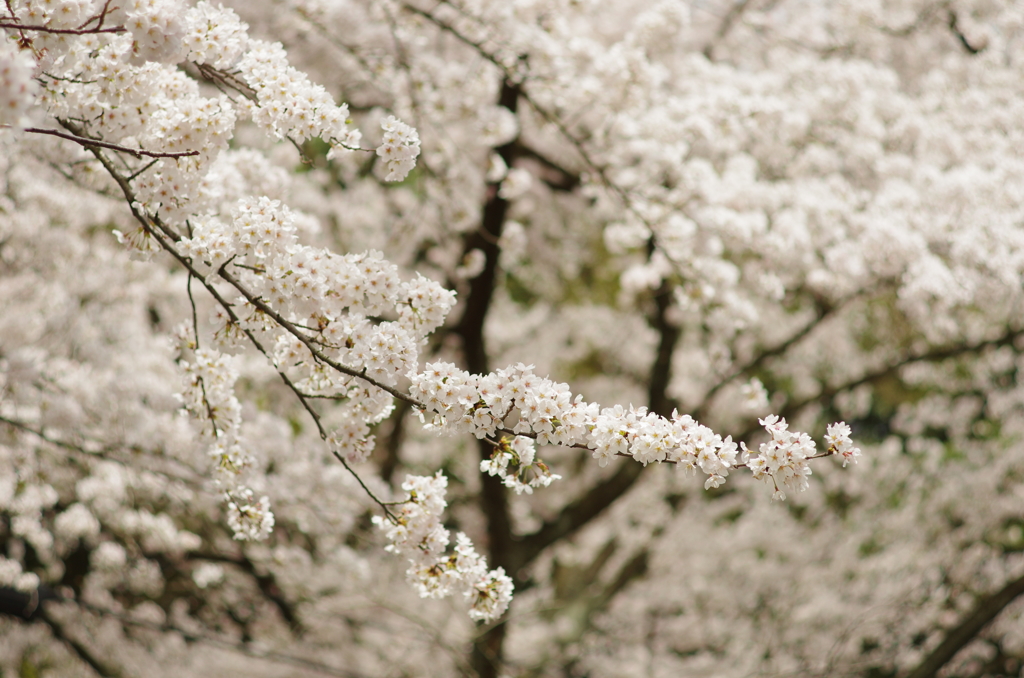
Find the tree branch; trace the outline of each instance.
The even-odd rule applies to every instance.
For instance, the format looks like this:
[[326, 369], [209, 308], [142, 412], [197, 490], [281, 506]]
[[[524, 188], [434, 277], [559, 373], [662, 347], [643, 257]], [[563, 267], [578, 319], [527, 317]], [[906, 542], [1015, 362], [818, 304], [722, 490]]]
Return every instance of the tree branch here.
[[[1001, 346], [1012, 346], [1016, 340], [1024, 336], [1024, 330], [1010, 330], [1003, 336], [973, 344], [960, 344], [936, 348], [913, 355], [909, 355], [843, 383], [824, 388], [816, 395], [787, 403], [778, 416], [788, 419], [804, 408], [814, 403], [827, 403], [840, 393], [894, 374], [904, 366], [922, 362], [936, 362]], [[759, 427], [753, 425], [739, 435], [745, 439]]]
[[556, 542], [575, 532], [593, 520], [632, 487], [645, 468], [634, 460], [630, 459], [623, 462], [612, 476], [602, 480], [571, 502], [560, 509], [555, 517], [546, 521], [539, 529], [523, 538], [517, 550], [517, 560], [514, 564], [518, 571], [534, 560], [542, 551]]
[[714, 49], [719, 41], [725, 37], [740, 18], [749, 5], [752, 0], [739, 0], [734, 2], [720, 22], [714, 36], [705, 46], [701, 53], [710, 61], [714, 61]]
[[903, 678], [932, 678], [964, 647], [970, 642], [1009, 605], [1024, 593], [1024, 575], [1018, 578], [1009, 582], [1000, 590], [979, 600], [972, 611], [962, 622], [947, 633], [945, 639], [913, 670]]
[[78, 35], [104, 33], [122, 33], [126, 31], [125, 26], [117, 26], [105, 28], [91, 28], [63, 29], [53, 28], [43, 25], [29, 25], [16, 22], [0, 22], [0, 28], [24, 31], [32, 31], [56, 34], [71, 34]]
[[121, 678], [124, 674], [121, 669], [110, 664], [99, 656], [84, 644], [69, 635], [63, 622], [57, 619], [44, 608], [40, 612], [39, 617], [50, 629], [55, 638], [68, 646], [70, 650], [91, 668], [95, 673], [104, 678]]
[[834, 304], [825, 303], [822, 299], [815, 299], [815, 313], [814, 318], [784, 340], [772, 347], [763, 349], [756, 354], [753, 358], [742, 365], [736, 367], [730, 372], [718, 380], [706, 393], [701, 404], [694, 409], [692, 416], [699, 421], [705, 417], [711, 404], [711, 399], [724, 387], [738, 377], [751, 374], [772, 358], [783, 354], [796, 344], [809, 335], [827, 319], [834, 316], [842, 309], [855, 300], [860, 298], [869, 291], [863, 290], [847, 297]]
[[[210, 294], [225, 310], [232, 322], [241, 326], [232, 306], [209, 281], [196, 270], [190, 259], [180, 254], [173, 245], [176, 235], [157, 218], [148, 218], [136, 203], [134, 193], [128, 182], [102, 153], [99, 148], [91, 147], [91, 151], [122, 190], [133, 216], [146, 232], [156, 239], [162, 248], [170, 254], [192, 275], [199, 279]], [[417, 400], [399, 390], [379, 382], [366, 374], [332, 360], [321, 352], [314, 341], [259, 298], [254, 295], [227, 271], [226, 264], [218, 270], [218, 275], [242, 294], [249, 301], [303, 343], [315, 357], [339, 372], [361, 379], [401, 399], [406, 400], [422, 409], [424, 405]], [[312, 417], [322, 439], [326, 441], [328, 436], [322, 426], [319, 416], [302, 393], [282, 370], [276, 370], [284, 382], [295, 394], [301, 404]], [[335, 453], [335, 455], [349, 473], [355, 477], [371, 499], [377, 503], [391, 520], [396, 520], [387, 505], [373, 494], [358, 475], [342, 457]], [[243, 332], [254, 346], [269, 360], [269, 355], [260, 342], [250, 330], [242, 328]]]
[[179, 152], [155, 152], [132, 148], [90, 138], [61, 132], [56, 130], [37, 128], [25, 128], [25, 132], [38, 134], [49, 135], [72, 141], [86, 147], [96, 147], [109, 149], [130, 154], [137, 158], [147, 157], [156, 158], [176, 158], [200, 155], [198, 150]]
[[953, 33], [967, 52], [973, 55], [977, 54], [984, 50], [986, 45], [976, 46], [971, 43], [963, 32], [959, 25], [957, 12], [950, 10], [948, 16], [948, 27]]
[[251, 577], [265, 597], [276, 607], [293, 632], [300, 633], [304, 630], [303, 626], [296, 613], [294, 604], [286, 598], [277, 583], [276, 577], [272, 574], [258, 572], [254, 562], [243, 554], [236, 557], [218, 554], [201, 552], [189, 552], [189, 557], [215, 562], [227, 563], [235, 566]]
[[517, 144], [516, 149], [518, 157], [536, 161], [542, 171], [538, 178], [550, 188], [556, 191], [570, 192], [579, 187], [581, 180], [579, 173], [565, 168], [538, 151], [533, 147], [520, 140]]

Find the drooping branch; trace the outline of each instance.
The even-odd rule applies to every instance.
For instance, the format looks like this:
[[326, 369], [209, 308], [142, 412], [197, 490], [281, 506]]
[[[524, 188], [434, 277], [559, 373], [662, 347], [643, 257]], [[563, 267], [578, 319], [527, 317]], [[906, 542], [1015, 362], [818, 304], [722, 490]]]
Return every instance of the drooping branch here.
[[[242, 327], [231, 303], [226, 300], [207, 277], [200, 274], [189, 258], [179, 253], [174, 245], [177, 236], [157, 218], [151, 218], [144, 214], [135, 199], [134, 192], [128, 181], [103, 154], [99, 148], [89, 148], [122, 190], [133, 216], [146, 232], [156, 239], [162, 249], [169, 253], [193, 276], [202, 281], [205, 288], [221, 306], [237, 326]], [[361, 379], [390, 393], [396, 397], [410, 401], [422, 409], [423, 404], [399, 390], [379, 382], [365, 374], [365, 370], [359, 371], [336, 362], [321, 352], [313, 340], [247, 289], [227, 271], [225, 263], [218, 272], [219, 276], [229, 283], [252, 303], [307, 346], [314, 356], [341, 373]], [[276, 371], [313, 419], [321, 438], [326, 441], [328, 436], [320, 421], [320, 417], [304, 395], [281, 369]], [[347, 471], [356, 479], [367, 494], [384, 512], [391, 520], [395, 519], [387, 504], [378, 498], [365, 484], [362, 479], [341, 456], [335, 455]], [[257, 350], [269, 359], [269, 354], [252, 332], [243, 327], [242, 331]]]

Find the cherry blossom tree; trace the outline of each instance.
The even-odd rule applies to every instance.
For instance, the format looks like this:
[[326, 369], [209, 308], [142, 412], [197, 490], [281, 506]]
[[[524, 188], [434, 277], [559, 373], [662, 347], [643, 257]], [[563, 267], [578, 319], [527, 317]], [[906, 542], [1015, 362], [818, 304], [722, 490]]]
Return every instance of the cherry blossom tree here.
[[671, 676], [689, 675], [1010, 676], [1024, 668], [1024, 453], [1021, 449], [1024, 245], [1023, 4], [981, 0], [652, 2], [600, 0], [270, 0], [226, 6], [180, 0], [8, 0], [0, 11], [0, 461], [0, 667], [13, 675], [197, 675], [242, 670], [264, 675]]

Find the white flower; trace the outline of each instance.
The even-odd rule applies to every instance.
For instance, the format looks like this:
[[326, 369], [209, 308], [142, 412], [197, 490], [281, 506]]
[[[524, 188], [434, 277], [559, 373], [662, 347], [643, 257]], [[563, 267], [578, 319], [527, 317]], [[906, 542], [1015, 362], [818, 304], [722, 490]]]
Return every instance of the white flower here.
[[724, 481], [723, 477], [716, 474], [710, 476], [705, 482], [704, 488], [707, 490], [713, 488], [718, 488]]
[[269, 498], [265, 496], [256, 501], [252, 489], [241, 487], [226, 494], [225, 498], [228, 513], [227, 522], [234, 532], [234, 538], [238, 540], [251, 541], [257, 541], [267, 538], [273, 529], [275, 520], [270, 508]]
[[420, 141], [416, 130], [392, 116], [388, 116], [380, 123], [384, 133], [381, 144], [376, 150], [377, 155], [385, 161], [388, 172], [385, 177], [386, 181], [402, 181], [415, 166], [415, 161], [420, 151]]
[[861, 450], [854, 446], [850, 438], [851, 428], [844, 422], [830, 424], [827, 428], [826, 442], [830, 453], [843, 455], [843, 466], [845, 467], [850, 463], [856, 463], [858, 458], [861, 454]]
[[441, 598], [461, 589], [471, 601], [470, 615], [472, 619], [490, 621], [501, 615], [511, 601], [512, 583], [501, 568], [488, 572], [485, 559], [478, 555], [469, 537], [462, 533], [457, 534], [454, 553], [445, 553], [449, 543], [449, 533], [440, 522], [447, 503], [445, 499], [447, 478], [439, 472], [434, 476], [407, 476], [402, 488], [408, 493], [406, 500], [398, 505], [396, 520], [374, 517], [373, 522], [383, 531], [391, 543], [386, 550], [408, 557], [410, 566], [406, 572], [407, 579], [416, 586], [422, 597]]

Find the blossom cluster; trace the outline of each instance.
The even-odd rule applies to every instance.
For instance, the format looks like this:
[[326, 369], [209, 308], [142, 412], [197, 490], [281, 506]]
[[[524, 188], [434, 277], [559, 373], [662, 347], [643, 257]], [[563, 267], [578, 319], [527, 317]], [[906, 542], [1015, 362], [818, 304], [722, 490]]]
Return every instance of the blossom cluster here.
[[470, 538], [461, 532], [456, 535], [456, 545], [452, 553], [446, 553], [450, 540], [450, 532], [440, 523], [446, 505], [447, 478], [439, 472], [434, 476], [407, 476], [401, 488], [408, 494], [406, 499], [396, 504], [398, 511], [393, 519], [374, 517], [374, 523], [384, 531], [390, 543], [386, 550], [408, 558], [410, 565], [406, 573], [408, 580], [417, 587], [422, 597], [442, 598], [461, 591], [471, 604], [470, 615], [473, 619], [487, 622], [492, 621], [505, 612], [512, 598], [513, 584], [502, 568], [488, 571], [485, 558], [477, 554]]
[[[700, 468], [717, 482], [726, 476], [735, 459], [736, 446], [729, 437], [725, 441], [687, 415], [674, 414], [670, 420], [640, 408], [618, 406], [600, 409], [599, 404], [584, 402], [580, 394], [573, 398], [568, 385], [535, 376], [532, 366], [518, 364], [488, 375], [472, 375], [449, 363], [430, 363], [426, 370], [413, 378], [411, 394], [421, 400], [435, 415], [429, 426], [449, 433], [470, 432], [481, 438], [505, 431], [505, 421], [514, 413], [519, 417], [510, 432], [533, 437], [540, 443], [590, 448], [602, 467], [615, 455], [627, 455], [644, 464], [665, 461], [678, 463], [688, 469]], [[501, 464], [491, 459], [487, 467]]]
[[[336, 424], [326, 441], [333, 452], [343, 457], [346, 461], [354, 463], [365, 461], [373, 450], [375, 442], [375, 436], [371, 435], [369, 425], [366, 421], [346, 413], [341, 415], [341, 421]], [[371, 410], [365, 407], [365, 401], [361, 401], [360, 407], [365, 411]]]
[[[166, 153], [190, 153], [183, 157], [163, 158], [141, 169], [132, 182], [138, 204], [170, 225], [182, 225], [189, 217], [215, 208], [220, 192], [213, 162], [228, 147], [238, 116], [248, 116], [272, 136], [299, 142], [319, 136], [336, 150], [358, 150], [362, 134], [351, 126], [347, 104], [337, 104], [327, 90], [290, 65], [283, 45], [249, 38], [247, 27], [232, 10], [199, 1], [193, 8], [174, 0], [132, 0], [105, 9], [83, 0], [58, 3], [22, 0], [7, 5], [11, 19], [44, 29], [26, 33], [28, 49], [19, 50], [14, 42], [5, 41], [0, 51], [0, 123], [24, 126], [39, 83], [43, 86], [38, 101], [51, 119], [79, 121], [82, 134], [110, 142]], [[403, 178], [414, 166], [420, 139], [412, 128], [390, 117], [385, 122], [385, 141], [378, 151], [387, 161], [389, 181]], [[171, 66], [187, 59], [204, 68], [203, 74], [244, 94], [233, 102], [226, 95], [202, 97], [197, 81]], [[132, 234], [125, 242], [140, 242], [139, 255], [152, 248], [140, 234]], [[73, 29], [90, 26], [79, 35], [58, 34], [47, 31]]]
[[234, 532], [235, 539], [253, 541], [266, 539], [274, 528], [275, 518], [270, 508], [269, 497], [263, 496], [257, 500], [252, 490], [246, 487], [239, 487], [225, 494], [228, 513], [227, 518], [228, 524]]
[[312, 83], [307, 76], [289, 65], [286, 52], [281, 44], [250, 39], [247, 51], [237, 65], [244, 79], [256, 94], [257, 102], [248, 108], [252, 118], [258, 124], [280, 138], [287, 136], [298, 143], [313, 137], [321, 137], [332, 144], [352, 148], [358, 147], [361, 136], [357, 130], [348, 127], [348, 105], [337, 105], [323, 86]]
[[[449, 363], [429, 363], [425, 371], [414, 376], [411, 394], [422, 401], [433, 416], [426, 427], [448, 434], [464, 432], [493, 439], [504, 432], [517, 435], [511, 443], [501, 438], [493, 455], [481, 463], [482, 471], [503, 477], [505, 484], [519, 492], [531, 492], [533, 487], [546, 486], [558, 478], [535, 455], [532, 442], [589, 448], [601, 467], [615, 456], [628, 456], [645, 465], [654, 462], [674, 463], [684, 471], [705, 473], [705, 489], [719, 487], [737, 464], [737, 454], [742, 452], [755, 477], [777, 479], [793, 489], [807, 489], [806, 477], [811, 472], [804, 461], [814, 453], [814, 443], [807, 434], [788, 432], [785, 421], [773, 416], [762, 421], [774, 438], [761, 446], [761, 454], [753, 457], [729, 437], [723, 438], [691, 417], [674, 411], [671, 418], [662, 417], [642, 407], [601, 407], [595, 403], [584, 402], [580, 394], [573, 398], [567, 385], [535, 376], [532, 366], [520, 364], [486, 375], [472, 375]], [[860, 454], [849, 439], [850, 428], [842, 422], [829, 426], [830, 452], [843, 454], [845, 463]], [[505, 422], [515, 420], [510, 429]], [[777, 490], [777, 499], [785, 495]]]
[[861, 454], [861, 450], [854, 446], [850, 437], [851, 433], [850, 426], [842, 422], [828, 425], [825, 440], [828, 444], [828, 451], [833, 454], [840, 454], [843, 458], [843, 465], [844, 469], [849, 463], [857, 463], [857, 459]]
[[247, 26], [239, 18], [235, 12], [222, 6], [215, 6], [205, 2], [199, 2], [188, 14], [189, 21], [185, 41], [188, 51], [186, 58], [198, 64], [207, 64], [219, 69], [231, 68], [238, 62], [248, 45]]
[[392, 116], [388, 116], [380, 123], [384, 133], [381, 145], [376, 150], [377, 155], [385, 161], [388, 172], [385, 177], [385, 181], [402, 181], [414, 167], [416, 158], [420, 151], [420, 141], [416, 130]]
[[[191, 236], [178, 241], [178, 251], [192, 260], [194, 266], [211, 275], [228, 263], [246, 289], [279, 315], [303, 327], [322, 355], [390, 386], [417, 367], [419, 348], [426, 336], [441, 324], [454, 303], [454, 294], [421, 275], [403, 282], [396, 268], [377, 252], [338, 255], [324, 249], [299, 244], [292, 213], [275, 201], [263, 198], [240, 200], [230, 222], [214, 217], [199, 218], [193, 223]], [[215, 319], [216, 336], [228, 346], [241, 339], [242, 329], [262, 338], [269, 333], [274, 359], [281, 369], [303, 368], [300, 386], [315, 395], [349, 394], [354, 389], [366, 390], [366, 384], [314, 360], [308, 345], [291, 333], [283, 330], [266, 312], [244, 297], [238, 299], [236, 320], [221, 309]]]
[[122, 19], [132, 38], [131, 56], [134, 62], [140, 64], [148, 62], [175, 63], [183, 56], [186, 30], [185, 11], [181, 3], [174, 0], [129, 0], [112, 12], [112, 20], [120, 23]]
[[[752, 472], [755, 478], [771, 482], [774, 488], [773, 499], [785, 499], [785, 492], [779, 487], [780, 483], [793, 491], [805, 491], [808, 486], [808, 477], [813, 473], [806, 460], [815, 456], [815, 443], [807, 434], [789, 431], [787, 421], [773, 414], [758, 420], [771, 436], [770, 440], [760, 445], [758, 453], [754, 454], [743, 448], [743, 461]], [[851, 431], [849, 426], [843, 422], [828, 425], [826, 440], [829, 454], [842, 454], [844, 467], [851, 462], [855, 463], [861, 451], [854, 446], [849, 436]]]
[[8, 8], [21, 23], [36, 25], [44, 25], [56, 28], [75, 28], [94, 11], [95, 0], [65, 0], [59, 3], [42, 0], [22, 0], [6, 4]]
[[530, 438], [522, 436], [515, 436], [510, 444], [504, 436], [498, 443], [489, 459], [481, 461], [480, 470], [492, 476], [501, 477], [505, 486], [515, 490], [517, 494], [532, 494], [534, 487], [548, 487], [554, 480], [558, 480], [562, 477], [552, 473], [544, 462], [536, 458], [535, 442]]
[[179, 366], [183, 375], [183, 389], [179, 396], [185, 409], [199, 421], [210, 423], [209, 427], [204, 427], [204, 433], [214, 439], [233, 439], [237, 437], [241, 421], [241, 407], [232, 389], [238, 375], [232, 366], [230, 357], [208, 349], [195, 349], [194, 354], [194, 362], [180, 361]]
[[785, 494], [779, 487], [779, 483], [793, 490], [802, 491], [808, 487], [808, 477], [812, 472], [807, 462], [808, 457], [814, 456], [815, 442], [805, 433], [790, 432], [786, 421], [773, 414], [758, 420], [771, 436], [770, 441], [760, 444], [759, 453], [755, 455], [745, 450], [745, 462], [752, 472], [755, 478], [772, 482], [774, 489], [773, 499], [785, 499]]
[[[174, 64], [183, 56], [183, 42], [188, 22], [186, 6], [175, 0], [131, 0], [103, 5], [95, 0], [64, 0], [57, 2], [46, 0], [17, 0], [6, 5], [20, 23], [57, 30], [82, 29], [87, 26], [98, 28], [122, 25], [127, 32], [127, 40], [121, 40], [123, 55], [138, 65], [150, 62]], [[51, 49], [68, 43], [59, 36], [45, 34], [36, 46]]]
[[580, 445], [585, 443], [589, 434], [586, 426], [598, 413], [596, 404], [582, 402], [581, 395], [573, 400], [568, 385], [537, 377], [533, 372], [533, 367], [520, 363], [487, 375], [473, 375], [450, 363], [437, 362], [427, 364], [425, 370], [413, 376], [410, 394], [422, 402], [435, 415], [427, 427], [450, 433], [472, 433], [479, 438], [495, 436], [505, 425], [505, 421], [515, 410], [520, 418], [511, 431], [516, 434], [531, 434], [541, 444]]
[[159, 160], [151, 170], [140, 175], [135, 182], [136, 196], [140, 203], [170, 223], [181, 223], [192, 213], [203, 206], [208, 193], [204, 188], [212, 161], [227, 147], [235, 122], [235, 110], [226, 96], [211, 98], [192, 96], [173, 103], [163, 96], [151, 95], [147, 105], [155, 107], [146, 121], [146, 130], [141, 136], [147, 144], [158, 145], [170, 152], [197, 152], [198, 155], [173, 160]]
[[[421, 275], [403, 282], [396, 268], [376, 252], [340, 255], [298, 243], [294, 214], [269, 198], [247, 198], [238, 202], [229, 221], [210, 215], [191, 220], [191, 236], [177, 241], [178, 251], [211, 281], [227, 266], [251, 297], [237, 297], [232, 314], [218, 306], [213, 317], [214, 337], [225, 351], [247, 342], [246, 333], [264, 343], [277, 368], [293, 376], [297, 388], [307, 395], [345, 400], [334, 414], [335, 427], [326, 439], [332, 450], [351, 462], [363, 461], [374, 447], [368, 426], [390, 415], [394, 403], [389, 393], [351, 375], [357, 372], [391, 387], [418, 367], [419, 347], [442, 322], [454, 303], [454, 294]], [[282, 318], [294, 325], [288, 330], [277, 321]], [[348, 371], [335, 369], [324, 358]], [[262, 305], [252, 303], [258, 297]]]
[[196, 348], [193, 352], [193, 362], [181, 361], [179, 365], [183, 376], [183, 388], [179, 397], [185, 409], [198, 421], [204, 424], [202, 432], [210, 441], [208, 454], [211, 459], [216, 483], [223, 489], [228, 521], [236, 539], [245, 540], [264, 539], [275, 524], [268, 497], [255, 498], [253, 491], [244, 484], [245, 474], [252, 469], [255, 460], [246, 449], [241, 434], [241, 406], [234, 392], [234, 384], [238, 376], [230, 357], [214, 350]]
[[[137, 203], [170, 224], [182, 223], [191, 214], [208, 206], [217, 195], [208, 178], [213, 161], [227, 148], [237, 119], [235, 108], [226, 95], [204, 97], [197, 82], [161, 60], [174, 64], [186, 57], [185, 32], [191, 33], [190, 44], [200, 50], [196, 58], [214, 58], [224, 53], [206, 54], [196, 37], [211, 34], [210, 18], [220, 21], [233, 16], [228, 10], [213, 11], [207, 3], [188, 9], [176, 2], [135, 2], [106, 14], [104, 20], [124, 24], [128, 33], [109, 32], [57, 39], [51, 34], [31, 35], [33, 49], [40, 58], [41, 107], [51, 119], [78, 121], [79, 133], [131, 148], [192, 155], [163, 159], [141, 166], [132, 183]], [[127, 239], [140, 245], [137, 252], [145, 256], [150, 248], [136, 233]], [[240, 40], [226, 40], [225, 51], [238, 52]]]

